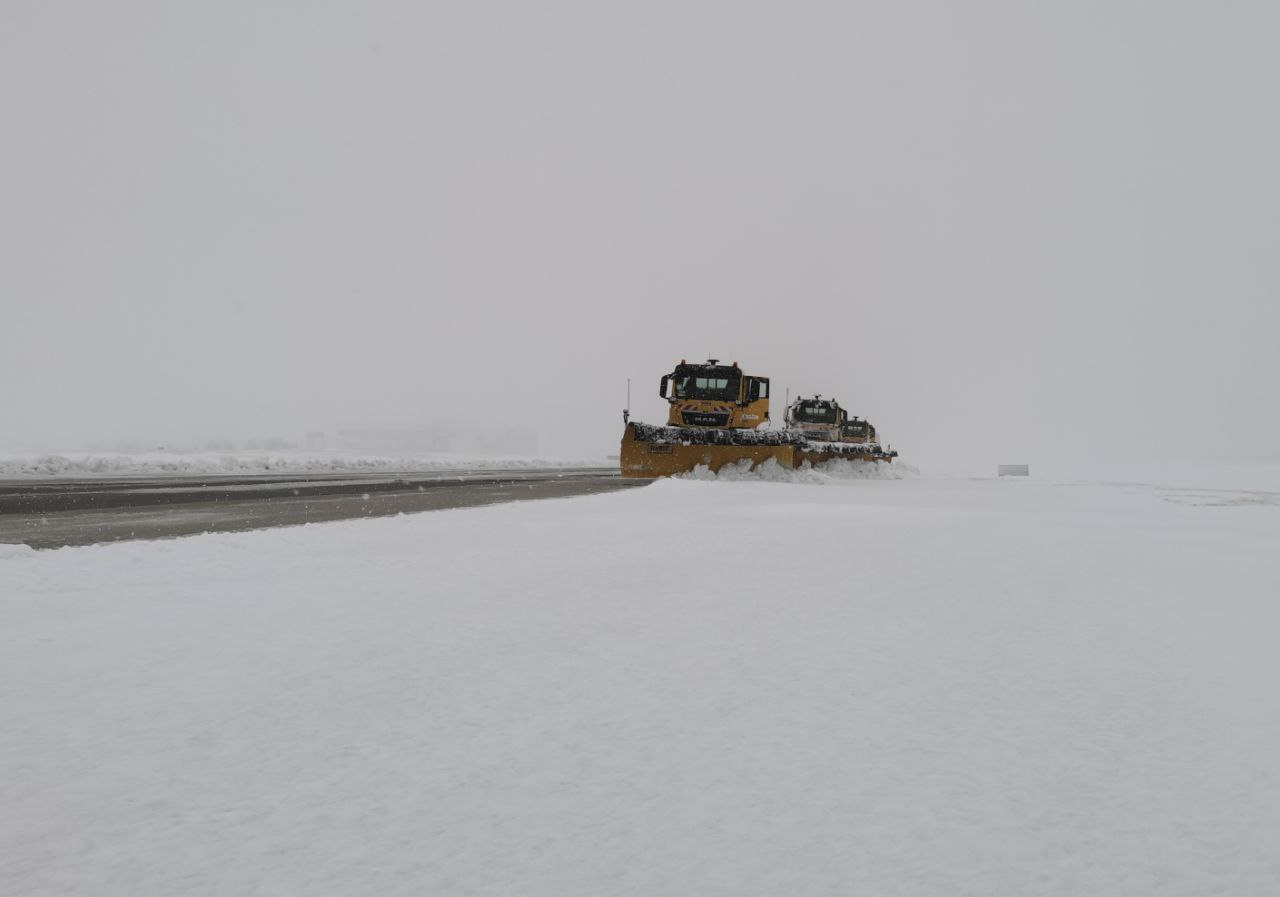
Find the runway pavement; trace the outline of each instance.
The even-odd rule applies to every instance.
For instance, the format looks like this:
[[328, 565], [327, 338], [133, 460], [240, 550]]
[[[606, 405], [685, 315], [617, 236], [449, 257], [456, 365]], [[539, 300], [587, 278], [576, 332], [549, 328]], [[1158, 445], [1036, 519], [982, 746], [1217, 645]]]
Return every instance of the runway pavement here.
[[481, 470], [393, 474], [298, 474], [251, 476], [171, 476], [167, 477], [0, 481], [0, 543], [21, 543], [39, 549], [136, 539], [153, 539], [213, 532], [224, 532], [466, 507], [510, 501], [578, 496], [635, 487], [650, 481], [623, 479], [615, 468], [550, 468], [507, 471]]

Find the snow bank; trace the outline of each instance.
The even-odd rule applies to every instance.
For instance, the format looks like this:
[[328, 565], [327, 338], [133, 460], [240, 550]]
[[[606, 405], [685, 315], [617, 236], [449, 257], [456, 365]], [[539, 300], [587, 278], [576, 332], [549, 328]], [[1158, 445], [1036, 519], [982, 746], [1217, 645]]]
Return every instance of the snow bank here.
[[34, 456], [0, 455], [0, 478], [16, 478], [180, 474], [237, 474], [351, 472], [423, 472], [458, 469], [504, 469], [615, 466], [617, 462], [603, 459], [583, 460], [561, 460], [520, 457], [423, 454], [404, 456], [378, 456], [341, 452], [299, 452], [177, 453], [156, 452], [134, 455], [79, 453]]
[[1255, 897], [1280, 893], [1280, 552], [1280, 506], [1180, 504], [1151, 488], [913, 477], [898, 481], [847, 479], [837, 488], [673, 480], [609, 495], [179, 540], [21, 553], [0, 563], [0, 893], [110, 897], [243, 894], [624, 897], [631, 895], [1126, 895]]
[[813, 466], [806, 462], [798, 469], [784, 468], [771, 458], [754, 467], [749, 460], [744, 460], [735, 465], [728, 465], [713, 473], [706, 465], [698, 465], [691, 473], [679, 474], [679, 478], [709, 481], [755, 481], [808, 484], [824, 484], [840, 480], [855, 480], [876, 479], [895, 480], [918, 474], [918, 470], [906, 464], [873, 462], [859, 460], [833, 459]]

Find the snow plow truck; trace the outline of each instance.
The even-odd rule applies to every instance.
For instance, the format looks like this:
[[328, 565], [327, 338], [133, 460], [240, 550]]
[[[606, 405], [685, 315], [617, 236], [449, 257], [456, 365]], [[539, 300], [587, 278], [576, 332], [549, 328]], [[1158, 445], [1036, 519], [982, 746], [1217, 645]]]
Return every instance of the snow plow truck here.
[[898, 454], [865, 437], [867, 428], [850, 427], [847, 413], [832, 400], [798, 400], [788, 411], [785, 429], [758, 429], [769, 421], [770, 378], [746, 375], [736, 362], [724, 366], [712, 358], [704, 364], [690, 364], [683, 360], [660, 380], [660, 395], [669, 403], [667, 425], [660, 426], [628, 421], [630, 412], [624, 413], [625, 429], [621, 443], [620, 460], [622, 476], [651, 478], [689, 472], [701, 466], [715, 472], [726, 466], [755, 467], [772, 459], [783, 468], [794, 469], [838, 458], [888, 463]]
[[870, 422], [856, 417], [851, 418], [835, 399], [824, 399], [818, 395], [810, 399], [799, 398], [787, 409], [786, 422], [787, 428], [801, 431], [811, 439], [852, 444], [879, 445], [879, 441], [875, 428]]

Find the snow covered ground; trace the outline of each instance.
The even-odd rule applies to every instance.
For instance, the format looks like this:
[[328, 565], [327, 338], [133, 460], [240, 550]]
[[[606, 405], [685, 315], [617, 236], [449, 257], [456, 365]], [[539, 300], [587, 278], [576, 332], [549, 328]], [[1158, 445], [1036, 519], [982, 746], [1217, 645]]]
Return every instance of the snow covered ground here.
[[1280, 493], [1213, 484], [917, 478], [825, 479], [812, 483], [674, 480], [623, 493], [282, 530], [0, 555], [0, 893], [19, 895], [816, 895], [1270, 895], [1280, 889]]
[[421, 453], [405, 455], [373, 455], [364, 452], [332, 451], [157, 452], [135, 454], [97, 453], [28, 454], [0, 453], [0, 478], [16, 478], [188, 474], [237, 474], [359, 472], [423, 472], [458, 469], [512, 469], [558, 467], [613, 466], [617, 463], [603, 458], [580, 460], [545, 459], [522, 456], [479, 455], [448, 453]]

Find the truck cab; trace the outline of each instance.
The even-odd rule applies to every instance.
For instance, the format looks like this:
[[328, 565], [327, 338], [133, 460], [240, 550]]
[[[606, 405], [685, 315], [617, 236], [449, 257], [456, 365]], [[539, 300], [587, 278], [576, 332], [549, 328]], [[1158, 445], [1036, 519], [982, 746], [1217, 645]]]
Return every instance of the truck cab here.
[[840, 442], [859, 444], [879, 445], [879, 441], [875, 427], [866, 420], [861, 419], [855, 416], [841, 427]]
[[840, 440], [842, 429], [847, 421], [847, 412], [833, 399], [823, 399], [819, 394], [811, 398], [799, 398], [788, 408], [786, 422], [788, 428], [802, 432], [806, 437], [818, 440], [834, 442]]
[[721, 365], [717, 359], [710, 359], [704, 364], [690, 364], [683, 360], [667, 375], [661, 378], [660, 395], [669, 402], [668, 426], [726, 429], [749, 429], [759, 427], [769, 420], [769, 379], [745, 375], [735, 361], [730, 365]]

